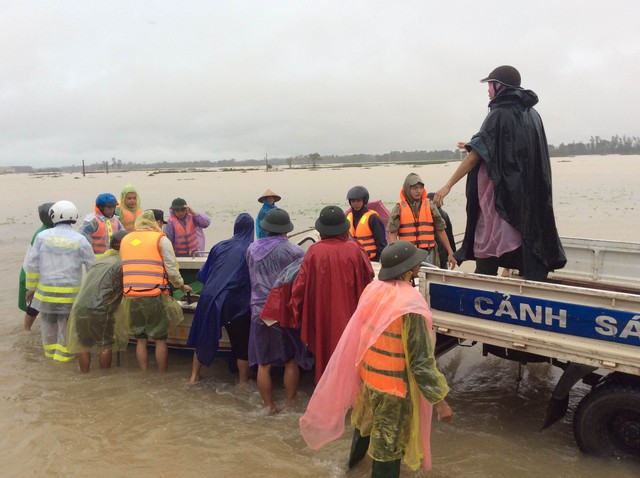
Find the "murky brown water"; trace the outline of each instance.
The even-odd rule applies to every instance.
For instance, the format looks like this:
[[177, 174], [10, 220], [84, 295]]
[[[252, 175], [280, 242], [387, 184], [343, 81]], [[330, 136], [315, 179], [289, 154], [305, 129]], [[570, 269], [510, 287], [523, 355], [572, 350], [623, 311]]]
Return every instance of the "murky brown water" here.
[[[43, 357], [37, 322], [32, 333], [22, 332], [22, 313], [16, 308], [17, 278], [24, 252], [37, 223], [36, 205], [64, 198], [74, 201], [83, 215], [91, 211], [92, 198], [108, 190], [116, 194], [130, 180], [140, 191], [144, 207], [168, 207], [173, 197], [182, 196], [196, 209], [212, 214], [214, 224], [207, 232], [208, 245], [230, 236], [235, 215], [246, 210], [255, 214], [259, 205], [255, 200], [268, 186], [283, 196], [282, 206], [289, 211], [297, 228], [309, 226], [322, 206], [331, 203], [343, 204], [347, 188], [359, 183], [368, 187], [373, 199], [381, 198], [391, 207], [407, 172], [416, 170], [434, 190], [452, 173], [454, 164], [416, 168], [402, 167], [351, 168], [313, 171], [177, 174], [117, 173], [83, 178], [79, 175], [40, 179], [25, 175], [0, 176], [2, 199], [0, 222], [0, 273], [8, 279], [7, 293], [0, 297], [0, 476], [113, 476], [168, 477], [204, 474], [211, 476], [344, 477], [350, 437], [346, 436], [315, 454], [306, 448], [300, 437], [297, 422], [312, 391], [312, 375], [304, 375], [297, 409], [274, 417], [264, 416], [255, 383], [247, 392], [236, 389], [223, 361], [204, 371], [206, 380], [194, 387], [184, 385], [192, 364], [190, 354], [172, 353], [167, 375], [139, 373], [132, 351], [122, 355], [120, 366], [106, 372], [95, 370], [81, 377], [75, 365], [53, 363]], [[569, 415], [549, 430], [539, 431], [548, 398], [558, 374], [555, 369], [540, 364], [524, 368], [522, 380], [518, 382], [518, 364], [482, 357], [477, 349], [458, 349], [439, 361], [452, 386], [450, 401], [457, 416], [452, 424], [433, 424], [433, 477], [469, 476], [474, 477], [528, 476], [640, 477], [640, 464], [584, 457], [575, 446], [571, 425], [572, 409], [588, 388], [574, 389]], [[574, 158], [554, 161], [555, 202], [561, 234], [609, 239], [638, 240], [640, 229], [638, 185], [640, 157]], [[464, 228], [464, 200], [462, 183], [447, 199], [447, 208], [459, 232]], [[369, 477], [370, 463], [366, 460], [347, 476]], [[404, 467], [401, 476], [417, 476]], [[281, 386], [277, 386], [276, 397], [282, 399]]]

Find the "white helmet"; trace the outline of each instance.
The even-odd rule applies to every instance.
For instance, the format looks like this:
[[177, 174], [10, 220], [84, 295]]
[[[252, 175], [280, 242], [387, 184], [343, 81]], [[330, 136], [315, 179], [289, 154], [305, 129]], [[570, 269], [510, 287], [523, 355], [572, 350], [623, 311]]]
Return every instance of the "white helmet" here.
[[76, 206], [70, 201], [63, 200], [57, 202], [53, 204], [49, 211], [49, 215], [54, 225], [62, 222], [69, 221], [76, 222], [78, 218], [78, 212]]

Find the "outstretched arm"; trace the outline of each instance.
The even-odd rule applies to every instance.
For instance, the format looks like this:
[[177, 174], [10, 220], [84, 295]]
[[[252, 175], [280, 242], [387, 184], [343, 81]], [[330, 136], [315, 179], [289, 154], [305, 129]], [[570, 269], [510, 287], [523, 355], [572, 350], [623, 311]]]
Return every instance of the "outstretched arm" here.
[[444, 186], [435, 193], [434, 197], [434, 201], [438, 208], [442, 206], [444, 197], [448, 194], [453, 186], [461, 179], [465, 176], [477, 165], [480, 160], [480, 156], [476, 151], [472, 149], [461, 162], [456, 170]]

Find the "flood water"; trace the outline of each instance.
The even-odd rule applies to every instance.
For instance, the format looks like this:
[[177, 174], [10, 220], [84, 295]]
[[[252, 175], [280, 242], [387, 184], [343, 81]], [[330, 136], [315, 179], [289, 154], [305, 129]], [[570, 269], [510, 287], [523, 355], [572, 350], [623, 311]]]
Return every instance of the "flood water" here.
[[[224, 361], [216, 361], [211, 369], [204, 369], [205, 380], [192, 388], [186, 385], [192, 358], [189, 353], [170, 353], [168, 374], [160, 375], [153, 368], [146, 374], [139, 372], [132, 349], [120, 356], [120, 365], [104, 372], [94, 368], [89, 375], [79, 375], [76, 364], [59, 364], [43, 358], [37, 321], [31, 333], [22, 331], [22, 314], [17, 308], [17, 278], [26, 247], [38, 223], [36, 208], [42, 202], [69, 199], [77, 205], [82, 215], [89, 213], [96, 194], [109, 191], [117, 195], [127, 181], [139, 189], [143, 206], [167, 209], [173, 197], [183, 196], [193, 208], [211, 215], [214, 223], [207, 231], [208, 246], [231, 235], [233, 219], [240, 212], [258, 213], [257, 197], [268, 187], [284, 196], [280, 205], [289, 211], [297, 230], [312, 225], [321, 207], [331, 203], [345, 205], [346, 189], [359, 183], [369, 187], [372, 199], [381, 199], [391, 208], [407, 172], [418, 172], [431, 189], [437, 189], [450, 176], [456, 164], [419, 167], [324, 168], [319, 171], [298, 170], [162, 174], [150, 176], [145, 172], [82, 175], [76, 174], [42, 178], [22, 174], [0, 176], [2, 199], [0, 222], [0, 271], [9, 286], [0, 300], [0, 476], [174, 477], [204, 475], [218, 477], [369, 477], [371, 461], [367, 459], [347, 475], [346, 466], [351, 433], [315, 453], [307, 449], [299, 434], [298, 420], [313, 390], [312, 374], [303, 374], [297, 409], [271, 417], [264, 414], [255, 381], [247, 391], [237, 389]], [[589, 388], [581, 384], [573, 389], [568, 416], [548, 430], [540, 431], [547, 400], [560, 374], [546, 363], [524, 366], [494, 358], [484, 358], [476, 347], [456, 349], [438, 360], [453, 389], [448, 399], [456, 414], [452, 423], [434, 422], [432, 439], [433, 477], [569, 476], [592, 477], [640, 477], [640, 463], [583, 456], [575, 446], [571, 421], [576, 404]], [[554, 159], [554, 201], [561, 235], [636, 241], [640, 231], [638, 191], [640, 156]], [[464, 228], [464, 186], [460, 183], [445, 201], [457, 232]], [[281, 381], [276, 375], [274, 396], [283, 402]], [[401, 476], [423, 476], [403, 466]]]

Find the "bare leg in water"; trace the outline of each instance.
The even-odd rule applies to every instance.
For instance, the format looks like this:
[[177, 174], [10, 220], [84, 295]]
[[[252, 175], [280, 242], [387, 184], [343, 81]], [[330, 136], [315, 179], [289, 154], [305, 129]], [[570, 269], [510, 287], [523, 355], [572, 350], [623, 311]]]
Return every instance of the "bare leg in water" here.
[[201, 364], [198, 359], [197, 357], [197, 353], [195, 351], [193, 355], [192, 367], [192, 371], [191, 376], [188, 382], [191, 385], [196, 383], [201, 380], [200, 370], [201, 368]]
[[136, 358], [139, 366], [142, 371], [148, 371], [148, 353], [147, 349], [148, 339], [146, 338], [138, 338], [136, 346]]
[[168, 349], [166, 339], [164, 340], [155, 340], [155, 358], [157, 363], [158, 371], [162, 373], [166, 372], [168, 368]]
[[237, 365], [239, 372], [239, 386], [244, 387], [248, 385], [249, 379], [249, 368], [248, 361], [246, 360], [237, 359]]
[[292, 408], [295, 402], [296, 395], [299, 382], [299, 374], [300, 376], [299, 368], [295, 360], [293, 359], [285, 363], [284, 378], [284, 382], [285, 392], [287, 400], [287, 407]]
[[257, 381], [259, 390], [265, 406], [267, 409], [269, 414], [274, 414], [278, 412], [278, 410], [272, 399], [272, 382], [270, 373], [271, 371], [271, 365], [262, 365], [258, 365]]
[[107, 369], [111, 368], [112, 360], [112, 349], [110, 348], [104, 348], [100, 353], [98, 358], [99, 362], [99, 365], [100, 369]]

